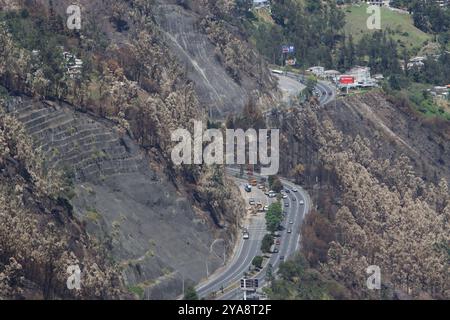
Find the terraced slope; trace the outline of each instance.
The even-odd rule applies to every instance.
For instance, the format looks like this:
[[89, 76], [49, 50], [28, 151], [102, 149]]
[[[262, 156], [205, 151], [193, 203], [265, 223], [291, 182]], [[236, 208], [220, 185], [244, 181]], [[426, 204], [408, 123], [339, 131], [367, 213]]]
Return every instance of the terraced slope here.
[[[207, 215], [193, 208], [183, 191], [176, 188], [156, 166], [152, 169], [150, 160], [140, 149], [127, 134], [121, 133], [108, 121], [98, 119], [86, 114], [73, 111], [70, 107], [49, 102], [34, 102], [25, 98], [18, 98], [8, 105], [8, 111], [15, 114], [25, 125], [27, 130], [35, 140], [36, 146], [42, 148], [47, 166], [59, 168], [74, 179], [74, 195], [72, 201], [76, 214], [85, 222], [89, 232], [97, 236], [112, 251], [112, 258], [123, 265], [125, 278], [132, 291], [137, 292], [143, 297], [157, 299], [172, 298], [182, 293], [183, 284], [197, 282], [222, 264], [224, 258], [209, 249], [215, 237], [214, 232]], [[213, 247], [218, 252], [224, 252], [223, 248]]]

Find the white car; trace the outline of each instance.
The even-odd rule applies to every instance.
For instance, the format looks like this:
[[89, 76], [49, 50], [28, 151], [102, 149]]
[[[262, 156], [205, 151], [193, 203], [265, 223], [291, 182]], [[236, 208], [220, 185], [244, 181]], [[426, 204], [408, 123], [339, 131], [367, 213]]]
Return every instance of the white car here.
[[289, 197], [287, 195], [283, 195], [282, 197], [283, 199], [287, 199]]
[[304, 200], [300, 200], [299, 203], [300, 205], [304, 205], [305, 204]]
[[263, 208], [264, 211], [268, 211], [269, 207], [268, 205], [265, 205]]
[[298, 192], [299, 191], [295, 188], [291, 190], [294, 192]]

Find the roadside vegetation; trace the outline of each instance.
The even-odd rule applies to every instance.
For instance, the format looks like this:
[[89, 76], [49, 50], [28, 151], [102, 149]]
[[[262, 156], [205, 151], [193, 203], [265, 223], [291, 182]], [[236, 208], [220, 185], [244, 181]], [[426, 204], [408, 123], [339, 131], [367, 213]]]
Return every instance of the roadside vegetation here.
[[268, 209], [265, 216], [266, 220], [266, 224], [267, 230], [273, 234], [274, 233], [279, 230], [282, 220], [283, 222], [283, 217], [282, 206], [280, 201], [271, 204]]

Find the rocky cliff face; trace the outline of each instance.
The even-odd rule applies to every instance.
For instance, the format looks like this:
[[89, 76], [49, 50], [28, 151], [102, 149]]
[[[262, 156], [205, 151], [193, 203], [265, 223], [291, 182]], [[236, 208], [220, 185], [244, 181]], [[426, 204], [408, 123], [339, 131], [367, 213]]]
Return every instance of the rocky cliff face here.
[[195, 0], [183, 6], [178, 5], [171, 1], [158, 1], [155, 10], [154, 16], [158, 25], [162, 31], [171, 51], [186, 69], [188, 78], [195, 82], [200, 103], [208, 110], [210, 117], [224, 119], [228, 113], [239, 113], [250, 99], [257, 102], [260, 108], [265, 109], [272, 105], [278, 97], [276, 81], [270, 74], [266, 64], [245, 39], [241, 37], [236, 29], [216, 17], [208, 1]]
[[[111, 256], [123, 270], [125, 283], [129, 286], [142, 288], [146, 298], [159, 299], [172, 298], [181, 292], [183, 284], [195, 283], [207, 276], [207, 272], [222, 265], [224, 252], [233, 240], [232, 228], [227, 229], [230, 234], [222, 234], [206, 211], [194, 207], [191, 196], [180, 186], [174, 185], [164, 173], [164, 169], [151, 160], [127, 134], [121, 132], [109, 121], [73, 111], [69, 106], [46, 101], [42, 103], [23, 98], [12, 98], [5, 108], [21, 122], [34, 141], [34, 147], [42, 150], [46, 169], [63, 172], [65, 177], [71, 181], [72, 187], [70, 201], [74, 208], [75, 216], [85, 224], [89, 233], [97, 238], [110, 252]], [[210, 247], [216, 238], [228, 239], [214, 248]]]

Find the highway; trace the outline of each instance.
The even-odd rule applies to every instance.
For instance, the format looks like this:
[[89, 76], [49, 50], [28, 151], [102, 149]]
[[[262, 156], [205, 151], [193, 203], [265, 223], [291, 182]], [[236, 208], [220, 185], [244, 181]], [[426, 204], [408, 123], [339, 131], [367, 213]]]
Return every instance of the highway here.
[[[239, 281], [249, 269], [255, 256], [262, 255], [260, 248], [262, 239], [266, 232], [264, 213], [249, 218], [247, 227], [249, 231], [250, 238], [246, 240], [239, 235], [234, 253], [226, 267], [218, 270], [205, 281], [198, 285], [196, 289], [200, 297], [208, 298], [213, 292], [217, 293], [216, 299], [221, 299], [230, 300], [242, 298], [239, 287]], [[308, 194], [300, 187], [286, 180], [282, 179], [283, 187], [290, 190], [296, 189], [299, 191], [287, 193], [288, 198], [283, 200], [283, 210], [287, 212], [286, 218], [283, 223], [284, 229], [281, 233], [279, 249], [279, 253], [272, 253], [270, 258], [256, 277], [259, 279], [260, 286], [264, 284], [266, 272], [269, 262], [275, 272], [281, 261], [280, 257], [284, 256], [285, 260], [294, 254], [299, 249], [300, 237], [300, 229], [304, 218], [310, 207], [310, 200]], [[235, 177], [240, 171], [236, 169], [227, 168], [227, 173], [234, 179], [236, 183], [242, 185], [247, 181]], [[271, 200], [260, 191], [259, 195], [251, 194], [256, 201], [263, 201], [263, 204], [268, 204]], [[292, 228], [292, 233], [287, 233], [288, 228]], [[221, 293], [221, 288], [225, 289], [225, 294]], [[289, 203], [289, 207], [285, 207], [285, 203]], [[262, 178], [255, 174], [256, 178]], [[302, 200], [305, 204], [300, 204]], [[245, 174], [242, 178], [246, 179]], [[288, 223], [292, 220], [292, 224]]]
[[[336, 98], [336, 90], [334, 86], [329, 82], [327, 81], [319, 80], [316, 86], [316, 90], [318, 91], [319, 97], [318, 95], [319, 102], [321, 105], [325, 105], [335, 100]], [[291, 72], [287, 72], [286, 71], [285, 76], [296, 80], [301, 83], [304, 84], [306, 83], [306, 80], [304, 76], [296, 73]]]
[[[239, 287], [240, 279], [250, 270], [254, 256], [262, 255], [261, 244], [263, 237], [267, 233], [264, 212], [247, 218], [244, 223], [249, 232], [250, 238], [244, 240], [240, 232], [231, 258], [225, 266], [217, 270], [208, 278], [195, 287], [200, 297], [225, 300], [242, 299], [242, 292]], [[276, 272], [282, 260], [287, 259], [299, 250], [301, 225], [305, 216], [310, 209], [310, 199], [306, 191], [302, 188], [285, 179], [281, 179], [284, 188], [291, 191], [282, 202], [283, 208], [287, 215], [283, 223], [283, 229], [279, 238], [278, 252], [270, 254], [270, 258], [265, 263], [261, 271], [252, 277], [258, 278], [260, 286], [264, 285], [269, 263], [272, 267], [272, 271]], [[285, 93], [283, 98], [296, 96], [304, 87], [304, 76], [289, 72], [280, 77], [280, 88]], [[323, 81], [318, 81], [316, 88], [320, 104], [324, 105], [332, 101], [337, 97], [334, 87], [330, 83]], [[239, 177], [239, 170], [234, 168], [227, 168], [227, 173], [240, 188], [243, 196], [248, 205], [247, 195], [242, 190], [247, 181], [246, 175]], [[256, 188], [252, 188], [251, 196], [256, 202], [260, 201], [265, 205], [273, 201]], [[258, 178], [268, 178], [253, 174]], [[298, 192], [293, 192], [294, 188]], [[288, 207], [284, 207], [287, 202]], [[292, 232], [288, 233], [289, 228]]]

